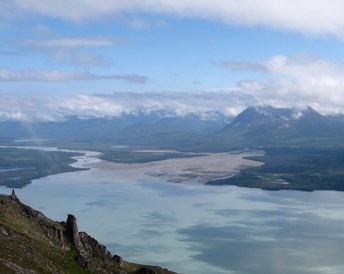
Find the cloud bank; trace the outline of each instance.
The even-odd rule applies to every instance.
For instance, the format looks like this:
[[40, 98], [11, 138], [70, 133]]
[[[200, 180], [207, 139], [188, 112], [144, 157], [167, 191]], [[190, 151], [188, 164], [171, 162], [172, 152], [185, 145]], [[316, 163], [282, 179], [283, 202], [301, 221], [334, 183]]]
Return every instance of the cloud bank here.
[[263, 72], [267, 74], [267, 78], [262, 80], [250, 79], [244, 79], [238, 82], [239, 87], [260, 99], [262, 103], [280, 107], [301, 106], [308, 105], [312, 106], [325, 114], [344, 113], [344, 80], [343, 76], [344, 68], [344, 63], [334, 62], [324, 59], [308, 55], [286, 56], [280, 56], [272, 57], [260, 63], [246, 63], [224, 62], [223, 67], [230, 70], [241, 70], [253, 72], [257, 71], [261, 73]]
[[[274, 107], [295, 107], [302, 108], [308, 105], [314, 108], [323, 114], [344, 114], [344, 80], [342, 76], [344, 69], [344, 64], [306, 55], [296, 56], [275, 56], [258, 63], [232, 62], [228, 61], [215, 64], [227, 70], [234, 71], [240, 70], [254, 72], [257, 78], [239, 80], [237, 88], [199, 92], [154, 92], [138, 93], [133, 92], [96, 95], [60, 96], [56, 97], [48, 96], [39, 97], [31, 96], [0, 96], [0, 120], [37, 121], [62, 121], [71, 116], [105, 118], [117, 117], [126, 114], [161, 112], [169, 116], [184, 116], [190, 114], [197, 115], [203, 119], [213, 119], [218, 113], [227, 116], [235, 116], [247, 107], [254, 105], [270, 105]], [[144, 83], [148, 80], [143, 76], [131, 75], [115, 75], [67, 74], [51, 71], [46, 72], [14, 71], [0, 70], [0, 80], [5, 81], [33, 80], [40, 81], [113, 79], [137, 83]]]
[[141, 113], [149, 114], [153, 112], [161, 112], [166, 116], [184, 116], [190, 114], [198, 115], [202, 119], [212, 119], [218, 113], [227, 116], [232, 116], [238, 114], [245, 108], [246, 104], [258, 104], [256, 99], [242, 92], [219, 92], [197, 93], [157, 93], [151, 92], [149, 93], [115, 93], [111, 95], [82, 95], [61, 97], [7, 96], [0, 96], [0, 120], [33, 121], [62, 121], [72, 116], [83, 117], [107, 118], [118, 117], [124, 114], [131, 114], [135, 115]]
[[265, 0], [243, 0], [239, 1], [235, 0], [215, 0], [211, 1], [205, 0], [130, 0], [132, 1], [122, 0], [113, 1], [111, 0], [95, 1], [91, 0], [68, 0], [52, 1], [30, 0], [9, 0], [0, 7], [0, 15], [7, 16], [13, 16], [13, 14], [20, 14], [35, 13], [50, 17], [79, 22], [83, 22], [89, 20], [102, 20], [107, 17], [112, 17], [122, 13], [132, 13], [143, 12], [155, 14], [168, 14], [177, 16], [216, 20], [220, 20], [226, 23], [231, 24], [249, 26], [262, 26], [274, 29], [293, 31], [309, 35], [328, 35], [342, 39], [344, 38], [344, 18], [341, 13], [344, 9], [344, 2], [340, 0], [305, 0], [296, 2], [288, 0], [271, 1]]
[[15, 70], [3, 68], [4, 69], [0, 69], [0, 82], [3, 81], [66, 81], [89, 80], [122, 80], [131, 83], [144, 84], [148, 81], [148, 77], [140, 75], [126, 75], [108, 74], [104, 75], [91, 73], [69, 72], [54, 70], [33, 70], [29, 69], [19, 70]]
[[[215, 65], [229, 71], [248, 71], [251, 78], [240, 79], [236, 88], [209, 91], [188, 93], [175, 92], [117, 93], [109, 95], [85, 95], [57, 97], [47, 96], [40, 97], [28, 96], [24, 97], [16, 96], [0, 96], [0, 120], [16, 120], [29, 121], [33, 120], [48, 121], [61, 121], [70, 116], [89, 117], [117, 117], [123, 114], [148, 113], [155, 111], [162, 111], [168, 115], [179, 116], [194, 114], [206, 119], [211, 118], [212, 113], [220, 113], [226, 116], [232, 116], [236, 115], [248, 106], [257, 105], [270, 105], [274, 107], [297, 107], [302, 108], [308, 105], [314, 108], [323, 114], [344, 114], [344, 63], [329, 60], [308, 55], [285, 56], [280, 55], [255, 63], [226, 61]], [[148, 82], [148, 77], [137, 75], [101, 75], [86, 73], [73, 73], [57, 71], [39, 71], [0, 69], [0, 81], [61, 81], [111, 79], [141, 84]]]

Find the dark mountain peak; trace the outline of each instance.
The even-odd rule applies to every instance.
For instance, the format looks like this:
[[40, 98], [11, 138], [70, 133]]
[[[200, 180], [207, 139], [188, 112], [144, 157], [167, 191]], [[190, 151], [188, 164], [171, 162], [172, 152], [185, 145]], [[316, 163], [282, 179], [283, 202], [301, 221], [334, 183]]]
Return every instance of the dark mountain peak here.
[[260, 125], [268, 124], [270, 125], [275, 124], [279, 124], [279, 126], [285, 126], [289, 120], [297, 118], [298, 115], [296, 113], [293, 109], [281, 108], [274, 108], [270, 106], [252, 106], [254, 107], [249, 107], [239, 114], [228, 127], [229, 128], [234, 127], [239, 128], [246, 129], [254, 127]]
[[309, 106], [304, 109], [292, 108], [276, 108], [269, 106], [253, 106], [246, 109], [235, 118], [233, 122], [237, 120], [248, 120], [246, 119], [265, 121], [282, 121], [297, 120], [306, 117], [318, 118], [323, 117], [321, 114]]
[[286, 133], [291, 133], [295, 135], [302, 134], [314, 134], [321, 129], [323, 130], [329, 130], [333, 128], [333, 125], [329, 122], [327, 117], [323, 116], [318, 112], [309, 106], [303, 109], [297, 108], [276, 108], [269, 106], [253, 106], [247, 108], [234, 119], [232, 123], [225, 127], [221, 132], [228, 133], [236, 133], [265, 136], [272, 135], [277, 135], [283, 132]]
[[313, 107], [307, 106], [307, 108], [306, 109], [302, 111], [303, 115], [307, 118], [321, 118], [325, 116], [322, 115], [317, 111], [312, 108]]

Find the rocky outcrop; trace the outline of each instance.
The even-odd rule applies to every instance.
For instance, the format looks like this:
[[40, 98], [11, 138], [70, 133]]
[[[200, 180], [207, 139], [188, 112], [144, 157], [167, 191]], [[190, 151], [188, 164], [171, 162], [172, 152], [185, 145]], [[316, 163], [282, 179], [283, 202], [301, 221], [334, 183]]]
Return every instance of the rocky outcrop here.
[[125, 273], [124, 269], [121, 270], [124, 266], [122, 258], [119, 256], [113, 256], [106, 248], [106, 247], [98, 243], [94, 238], [90, 237], [87, 233], [83, 232], [79, 232], [76, 219], [73, 215], [69, 214], [67, 218], [66, 228], [66, 232], [68, 236], [73, 243], [77, 252], [78, 256], [78, 261], [81, 266], [90, 271], [96, 273], [102, 274], [111, 273], [114, 266], [117, 266], [119, 272], [120, 269], [124, 274]]
[[[113, 256], [107, 249], [96, 240], [84, 232], [79, 232], [78, 229], [77, 221], [74, 215], [68, 214], [66, 226], [66, 233], [74, 245], [78, 255], [78, 263], [83, 267], [93, 273], [105, 274], [109, 273], [113, 273], [114, 265], [118, 274], [122, 274], [129, 273], [126, 271], [127, 263], [120, 256], [116, 255]], [[132, 273], [139, 274], [150, 274], [169, 273], [173, 273], [165, 269], [163, 269], [157, 266], [143, 266]]]
[[83, 273], [112, 274], [169, 274], [174, 272], [155, 266], [144, 266], [127, 262], [117, 255], [113, 256], [106, 248], [93, 238], [84, 232], [79, 232], [77, 222], [75, 216], [69, 214], [66, 222], [57, 222], [49, 219], [40, 212], [20, 202], [14, 191], [10, 196], [0, 195], [0, 273]]
[[11, 199], [14, 200], [19, 200], [15, 193], [15, 192], [13, 188], [11, 195]]

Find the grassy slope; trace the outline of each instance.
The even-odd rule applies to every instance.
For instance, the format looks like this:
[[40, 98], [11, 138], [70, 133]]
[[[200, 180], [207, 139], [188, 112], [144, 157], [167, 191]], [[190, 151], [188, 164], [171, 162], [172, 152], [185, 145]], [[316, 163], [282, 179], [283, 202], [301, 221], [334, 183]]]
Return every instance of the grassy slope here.
[[[9, 196], [0, 195], [0, 273], [64, 273], [69, 274], [78, 273], [82, 274], [91, 273], [83, 268], [78, 263], [79, 258], [75, 248], [66, 232], [66, 225], [46, 218], [43, 214], [23, 204], [16, 198]], [[124, 274], [146, 273], [157, 274], [172, 274], [175, 273], [156, 266], [147, 266], [123, 261], [123, 266], [119, 266], [117, 262], [111, 261], [107, 266], [102, 269], [103, 274], [113, 273]], [[105, 260], [92, 253], [90, 259], [100, 266], [104, 264]], [[89, 241], [86, 245], [92, 244], [93, 248], [97, 249], [93, 239], [91, 243]], [[57, 231], [62, 231], [61, 237], [59, 237]], [[87, 264], [92, 262], [88, 261]]]
[[61, 250], [57, 239], [51, 232], [53, 227], [65, 231], [64, 225], [45, 218], [33, 218], [28, 215], [19, 203], [6, 196], [1, 196], [0, 205], [0, 248], [1, 252], [0, 269], [6, 269], [6, 272], [0, 273], [11, 273], [8, 266], [11, 265], [22, 273], [29, 273], [33, 271], [37, 273], [89, 273], [78, 265], [75, 259], [77, 255], [75, 250], [69, 242], [70, 251]]

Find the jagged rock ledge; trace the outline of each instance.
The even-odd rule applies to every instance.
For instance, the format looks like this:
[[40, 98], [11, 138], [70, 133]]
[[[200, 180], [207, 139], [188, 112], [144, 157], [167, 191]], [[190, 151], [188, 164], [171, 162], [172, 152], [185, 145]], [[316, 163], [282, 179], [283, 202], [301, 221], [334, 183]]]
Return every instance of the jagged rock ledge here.
[[75, 216], [69, 214], [66, 222], [57, 222], [48, 218], [42, 213], [20, 202], [14, 191], [10, 196], [0, 195], [0, 273], [69, 273], [130, 274], [170, 274], [175, 273], [157, 266], [149, 266], [136, 264], [125, 261], [118, 255], [113, 255], [102, 245], [96, 240], [84, 232], [79, 232], [77, 222]]

